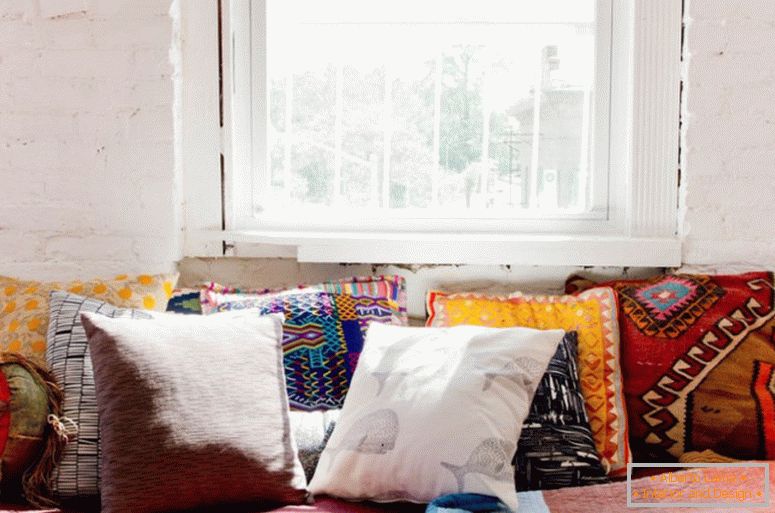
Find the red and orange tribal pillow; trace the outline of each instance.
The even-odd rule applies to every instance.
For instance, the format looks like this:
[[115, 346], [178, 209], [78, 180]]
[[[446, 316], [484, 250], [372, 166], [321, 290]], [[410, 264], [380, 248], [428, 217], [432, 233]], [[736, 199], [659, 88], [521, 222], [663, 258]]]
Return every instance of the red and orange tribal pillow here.
[[[716, 276], [683, 274], [663, 275], [647, 280], [628, 280], [605, 283], [617, 292], [621, 333], [621, 357], [632, 447], [636, 461], [676, 458], [689, 451], [712, 450], [723, 455], [744, 459], [775, 459], [775, 283], [771, 273], [759, 272], [739, 275]], [[572, 277], [566, 285], [567, 292], [576, 292], [590, 286], [590, 281]]]

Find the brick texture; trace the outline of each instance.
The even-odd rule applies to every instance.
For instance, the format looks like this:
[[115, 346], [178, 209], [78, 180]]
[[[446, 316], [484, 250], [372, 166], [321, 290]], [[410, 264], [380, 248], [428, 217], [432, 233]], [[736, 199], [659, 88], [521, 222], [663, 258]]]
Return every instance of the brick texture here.
[[168, 271], [181, 256], [174, 142], [174, 79], [176, 59], [171, 54], [176, 12], [170, 0], [0, 0], [0, 273], [43, 279], [99, 276], [120, 273]]
[[688, 264], [710, 264], [719, 268], [729, 265], [746, 264], [752, 267], [775, 267], [775, 228], [770, 216], [775, 216], [775, 206], [770, 204], [775, 196], [775, 49], [775, 3], [771, 0], [687, 0], [685, 6], [684, 82], [682, 139], [681, 232], [684, 238], [684, 261]]
[[[176, 59], [170, 57], [175, 39], [175, 5], [169, 0], [0, 0], [0, 273], [40, 278], [102, 275], [117, 272], [147, 272], [167, 270], [180, 258], [179, 178], [176, 171], [174, 117]], [[679, 231], [684, 239], [684, 262], [693, 265], [747, 264], [775, 268], [775, 230], [769, 216], [775, 214], [770, 202], [775, 192], [775, 0], [686, 0], [681, 145], [682, 152]]]

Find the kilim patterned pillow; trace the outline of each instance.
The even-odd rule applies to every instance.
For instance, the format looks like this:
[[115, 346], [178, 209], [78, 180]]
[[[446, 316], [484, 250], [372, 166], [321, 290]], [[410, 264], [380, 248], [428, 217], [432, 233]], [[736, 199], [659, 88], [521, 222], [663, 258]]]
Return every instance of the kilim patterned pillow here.
[[524, 421], [515, 459], [517, 490], [555, 489], [560, 487], [599, 484], [609, 481], [596, 450], [590, 429], [579, 381], [577, 358], [577, 334], [569, 331], [563, 339], [544, 374], [534, 397], [527, 417]]
[[311, 289], [297, 289], [274, 294], [255, 295], [218, 293], [211, 290], [202, 292], [203, 313], [257, 308], [261, 314], [284, 313], [283, 338], [284, 360], [288, 396], [291, 408], [303, 410], [327, 410], [341, 407], [345, 397], [363, 345], [365, 332], [371, 322], [404, 325], [404, 317], [399, 304], [394, 298], [377, 295], [373, 292], [368, 295], [333, 293]]
[[582, 391], [595, 445], [610, 475], [623, 475], [630, 460], [625, 409], [623, 404], [621, 367], [619, 361], [619, 332], [614, 291], [610, 288], [598, 287], [577, 296], [569, 295], [555, 296], [515, 293], [508, 297], [466, 293], [450, 294], [433, 291], [428, 294], [427, 306], [429, 314], [427, 325], [441, 327], [467, 324], [502, 328], [519, 326], [540, 329], [561, 329], [578, 332], [579, 371]]
[[[624, 389], [629, 416], [632, 444], [638, 460], [662, 461], [681, 457], [685, 452], [711, 450], [721, 455], [741, 459], [775, 459], [775, 293], [775, 284], [772, 273], [755, 272], [738, 275], [710, 275], [688, 274], [661, 275], [645, 280], [624, 280], [605, 283], [617, 291], [620, 314]], [[567, 284], [568, 290], [587, 287], [591, 282], [572, 277]]]
[[139, 310], [123, 310], [101, 301], [63, 292], [54, 291], [51, 295], [49, 302], [50, 319], [46, 357], [49, 367], [64, 392], [63, 415], [73, 420], [78, 426], [77, 438], [65, 447], [59, 466], [53, 471], [52, 484], [54, 493], [61, 498], [86, 497], [99, 495], [99, 461], [100, 455], [98, 414], [93, 371], [88, 349], [87, 337], [79, 316], [83, 312], [95, 312], [114, 317], [150, 317], [151, 313]]

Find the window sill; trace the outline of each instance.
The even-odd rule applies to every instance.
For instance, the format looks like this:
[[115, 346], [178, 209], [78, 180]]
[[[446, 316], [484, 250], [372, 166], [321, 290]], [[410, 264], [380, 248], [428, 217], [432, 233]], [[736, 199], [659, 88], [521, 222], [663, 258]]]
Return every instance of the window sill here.
[[633, 238], [602, 236], [515, 235], [434, 233], [339, 233], [327, 232], [309, 233], [254, 231], [226, 231], [213, 230], [189, 232], [187, 239], [187, 256], [213, 256], [212, 249], [214, 242], [222, 241], [243, 246], [261, 247], [260, 256], [273, 257], [286, 257], [295, 255], [299, 262], [332, 263], [433, 264], [584, 266], [678, 267], [681, 263], [681, 242], [676, 238]]

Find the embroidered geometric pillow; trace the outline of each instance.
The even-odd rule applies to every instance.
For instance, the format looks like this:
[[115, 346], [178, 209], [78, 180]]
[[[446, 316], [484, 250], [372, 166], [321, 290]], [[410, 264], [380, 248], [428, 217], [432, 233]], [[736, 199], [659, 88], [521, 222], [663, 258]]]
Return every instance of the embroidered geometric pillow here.
[[630, 460], [629, 446], [627, 440], [627, 422], [622, 393], [622, 379], [619, 361], [619, 332], [614, 291], [609, 288], [599, 287], [575, 296], [570, 295], [554, 296], [539, 295], [529, 296], [518, 292], [506, 297], [467, 293], [449, 294], [433, 291], [428, 293], [427, 305], [428, 315], [427, 326], [439, 326], [474, 325], [494, 327], [525, 327], [539, 329], [559, 329], [578, 332], [578, 358], [581, 389], [589, 422], [596, 448], [609, 475], [623, 475]]
[[174, 290], [166, 308], [167, 312], [183, 314], [201, 314], [202, 310], [200, 300], [200, 289], [186, 288]]
[[295, 287], [279, 288], [250, 289], [229, 287], [212, 282], [202, 289], [200, 310], [205, 314], [211, 313], [214, 309], [214, 294], [231, 295], [248, 295], [253, 296], [279, 293], [293, 290], [310, 289], [323, 291], [336, 294], [343, 294], [358, 297], [363, 309], [367, 308], [369, 298], [374, 300], [375, 307], [388, 310], [396, 317], [392, 322], [397, 325], [408, 325], [406, 288], [405, 279], [398, 275], [379, 275], [377, 276], [352, 277], [315, 284], [300, 284]]
[[283, 344], [287, 391], [290, 405], [294, 409], [305, 410], [325, 410], [341, 407], [345, 397], [363, 345], [365, 332], [371, 322], [402, 325], [403, 317], [394, 299], [386, 297], [361, 296], [308, 289], [299, 289], [273, 294], [256, 295], [234, 294], [222, 294], [211, 291], [203, 292], [203, 312], [208, 313], [253, 308], [258, 309], [262, 315], [272, 313], [282, 313], [286, 316], [283, 328]]
[[64, 393], [63, 415], [73, 420], [78, 426], [77, 438], [65, 446], [60, 463], [53, 472], [52, 489], [59, 498], [89, 497], [99, 495], [99, 480], [100, 442], [97, 404], [93, 370], [88, 348], [87, 338], [81, 319], [81, 312], [96, 312], [113, 317], [148, 318], [152, 313], [139, 310], [119, 309], [105, 302], [65, 292], [56, 291], [51, 294], [49, 302], [50, 322], [48, 328], [48, 345], [46, 353], [46, 360], [53, 374]]
[[103, 280], [77, 281], [56, 283], [20, 280], [0, 275], [0, 350], [21, 353], [27, 356], [43, 358], [46, 351], [46, 333], [49, 322], [49, 295], [52, 291], [61, 290], [109, 302], [119, 307], [164, 311], [178, 277], [177, 273], [161, 275], [141, 275], [132, 277], [125, 275], [119, 275], [112, 279]]
[[[681, 457], [685, 452], [711, 450], [721, 455], [744, 459], [775, 459], [775, 292], [772, 273], [757, 272], [739, 275], [718, 276], [681, 274], [657, 276], [647, 280], [624, 280], [609, 283], [618, 293], [622, 334], [622, 361], [625, 379], [624, 384], [633, 444], [639, 459], [655, 461]], [[568, 288], [586, 285], [574, 277], [567, 284]]]
[[604, 483], [608, 481], [592, 437], [580, 387], [577, 361], [577, 333], [567, 331], [540, 382], [523, 425], [515, 459], [517, 490], [553, 489], [570, 486], [580, 486]]

